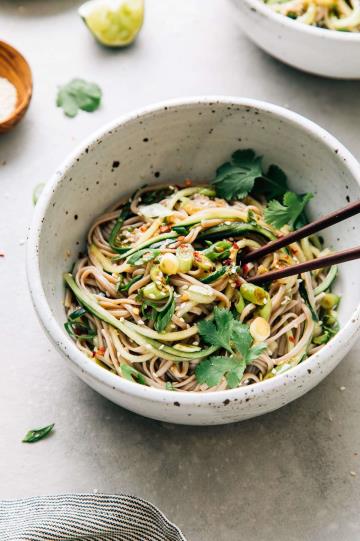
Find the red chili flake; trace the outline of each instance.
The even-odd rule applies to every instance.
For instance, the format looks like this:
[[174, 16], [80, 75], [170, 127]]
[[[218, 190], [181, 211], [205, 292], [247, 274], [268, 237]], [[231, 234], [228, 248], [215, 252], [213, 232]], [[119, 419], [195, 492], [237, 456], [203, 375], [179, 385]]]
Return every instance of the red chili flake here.
[[227, 259], [223, 261], [224, 265], [232, 265], [232, 263], [233, 263], [231, 259]]
[[234, 249], [238, 250], [239, 248], [239, 244], [238, 246], [237, 242], [234, 242], [232, 246]]
[[184, 236], [180, 236], [176, 239], [181, 243], [185, 240], [185, 237]]
[[288, 338], [290, 342], [295, 343], [295, 338], [293, 336], [289, 336], [289, 338]]
[[294, 256], [295, 255], [299, 252], [298, 251], [296, 248], [290, 247], [291, 252]]
[[201, 261], [201, 256], [199, 252], [198, 251], [194, 251], [193, 255], [196, 262], [197, 261]]
[[170, 227], [166, 225], [161, 225], [159, 229], [161, 233], [164, 233], [169, 231], [170, 229]]
[[244, 264], [242, 267], [242, 270], [243, 274], [246, 274], [244, 275], [248, 274], [248, 273], [250, 269], [248, 264]]
[[242, 283], [239, 277], [240, 276], [235, 275], [234, 278], [236, 286], [240, 287]]
[[187, 179], [184, 181], [184, 185], [187, 187], [191, 186], [192, 184], [192, 180], [188, 179]]
[[97, 349], [95, 354], [98, 355], [103, 355], [105, 352], [105, 347], [102, 346]]

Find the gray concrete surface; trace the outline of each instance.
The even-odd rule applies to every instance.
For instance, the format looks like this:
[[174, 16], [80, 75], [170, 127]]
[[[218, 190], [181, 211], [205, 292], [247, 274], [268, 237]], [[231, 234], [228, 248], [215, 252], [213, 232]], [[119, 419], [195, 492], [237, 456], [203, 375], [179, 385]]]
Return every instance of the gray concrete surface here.
[[[1, 340], [0, 404], [0, 499], [76, 491], [129, 492], [151, 500], [182, 528], [189, 541], [321, 541], [360, 540], [360, 397], [359, 344], [332, 375], [308, 395], [278, 412], [241, 424], [212, 428], [176, 427], [141, 418], [107, 402], [65, 369], [63, 361], [49, 344], [36, 319], [27, 292], [24, 264], [26, 230], [32, 215], [31, 195], [35, 184], [48, 178], [56, 167], [82, 138], [114, 117], [144, 104], [167, 98], [193, 94], [229, 94], [255, 97], [283, 105], [306, 115], [331, 131], [360, 158], [360, 83], [332, 81], [309, 76], [283, 66], [255, 48], [238, 30], [226, 0], [148, 0], [145, 26], [135, 47], [122, 51], [108, 51], [95, 44], [76, 14], [77, 3], [70, 0], [23, 0], [21, 8], [16, 0], [0, 0], [1, 37], [21, 49], [31, 62], [35, 83], [34, 96], [28, 116], [16, 130], [0, 138], [0, 248], [6, 255], [0, 259], [0, 318]], [[53, 103], [57, 86], [75, 76], [97, 81], [104, 90], [104, 106], [94, 114], [82, 114], [73, 120], [66, 119]], [[50, 438], [32, 446], [20, 443], [28, 428], [55, 421], [57, 430]]]

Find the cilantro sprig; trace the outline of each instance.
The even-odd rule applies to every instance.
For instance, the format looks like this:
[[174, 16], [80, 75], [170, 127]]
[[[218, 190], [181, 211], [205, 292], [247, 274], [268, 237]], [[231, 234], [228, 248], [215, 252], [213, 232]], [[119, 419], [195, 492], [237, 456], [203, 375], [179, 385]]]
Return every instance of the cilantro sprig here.
[[282, 197], [288, 190], [287, 176], [281, 168], [276, 165], [270, 165], [267, 172], [262, 174], [262, 176], [256, 179], [254, 187], [251, 194], [257, 196], [262, 195], [269, 199], [277, 199]]
[[215, 186], [216, 192], [218, 196], [228, 200], [237, 199], [241, 199], [245, 197], [250, 193], [254, 186], [255, 180], [262, 176], [261, 159], [251, 148], [244, 150], [238, 150], [233, 153], [231, 157], [231, 162], [226, 162], [217, 169], [215, 178], [212, 182]]
[[313, 193], [308, 193], [301, 195], [297, 195], [296, 193], [288, 191], [284, 195], [282, 203], [275, 199], [269, 202], [264, 212], [265, 221], [276, 228], [279, 229], [285, 225], [289, 225], [293, 229], [301, 227], [307, 223], [306, 215], [305, 215], [304, 210], [307, 204], [313, 197]]
[[198, 325], [199, 333], [205, 342], [223, 349], [228, 353], [228, 355], [214, 356], [201, 362], [197, 367], [195, 373], [197, 382], [201, 384], [207, 384], [209, 388], [218, 385], [223, 377], [226, 378], [228, 388], [234, 388], [239, 385], [247, 365], [257, 358], [266, 348], [266, 344], [262, 343], [253, 345], [253, 339], [250, 333], [248, 325], [235, 320], [231, 312], [215, 307], [213, 319], [200, 321]]
[[62, 107], [65, 115], [72, 118], [78, 114], [79, 109], [89, 112], [95, 111], [100, 105], [102, 93], [101, 89], [97, 84], [88, 82], [81, 79], [74, 79], [65, 85], [59, 88], [56, 101], [57, 107]]
[[271, 165], [265, 173], [262, 168], [262, 157], [257, 155], [253, 149], [236, 150], [231, 157], [231, 161], [225, 163], [217, 169], [215, 179], [211, 182], [215, 187], [217, 195], [228, 200], [241, 199], [245, 197], [250, 193], [256, 196], [263, 195], [270, 199], [276, 199], [282, 197], [288, 190], [287, 177], [283, 170], [276, 165]]

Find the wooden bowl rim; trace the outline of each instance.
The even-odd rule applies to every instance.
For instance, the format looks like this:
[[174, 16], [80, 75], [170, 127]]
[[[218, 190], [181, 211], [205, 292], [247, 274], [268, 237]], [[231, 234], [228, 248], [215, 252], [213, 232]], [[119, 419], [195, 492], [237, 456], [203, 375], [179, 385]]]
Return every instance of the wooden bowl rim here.
[[0, 128], [7, 123], [11, 124], [12, 119], [18, 117], [20, 118], [20, 114], [25, 111], [29, 105], [32, 95], [33, 86], [33, 82], [32, 71], [28, 62], [19, 50], [14, 47], [8, 43], [4, 41], [0, 40], [0, 49], [6, 49], [10, 51], [18, 58], [22, 61], [27, 70], [26, 85], [26, 90], [23, 97], [18, 104], [14, 110], [11, 115], [4, 119], [0, 123]]

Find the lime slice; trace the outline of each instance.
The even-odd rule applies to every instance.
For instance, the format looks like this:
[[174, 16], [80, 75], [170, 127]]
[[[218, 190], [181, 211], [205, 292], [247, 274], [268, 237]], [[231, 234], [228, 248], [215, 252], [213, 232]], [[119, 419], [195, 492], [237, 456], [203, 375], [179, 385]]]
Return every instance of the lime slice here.
[[111, 47], [119, 47], [129, 45], [134, 41], [142, 26], [144, 17], [144, 0], [91, 0], [83, 4], [79, 9], [79, 13], [94, 36], [101, 44]]

